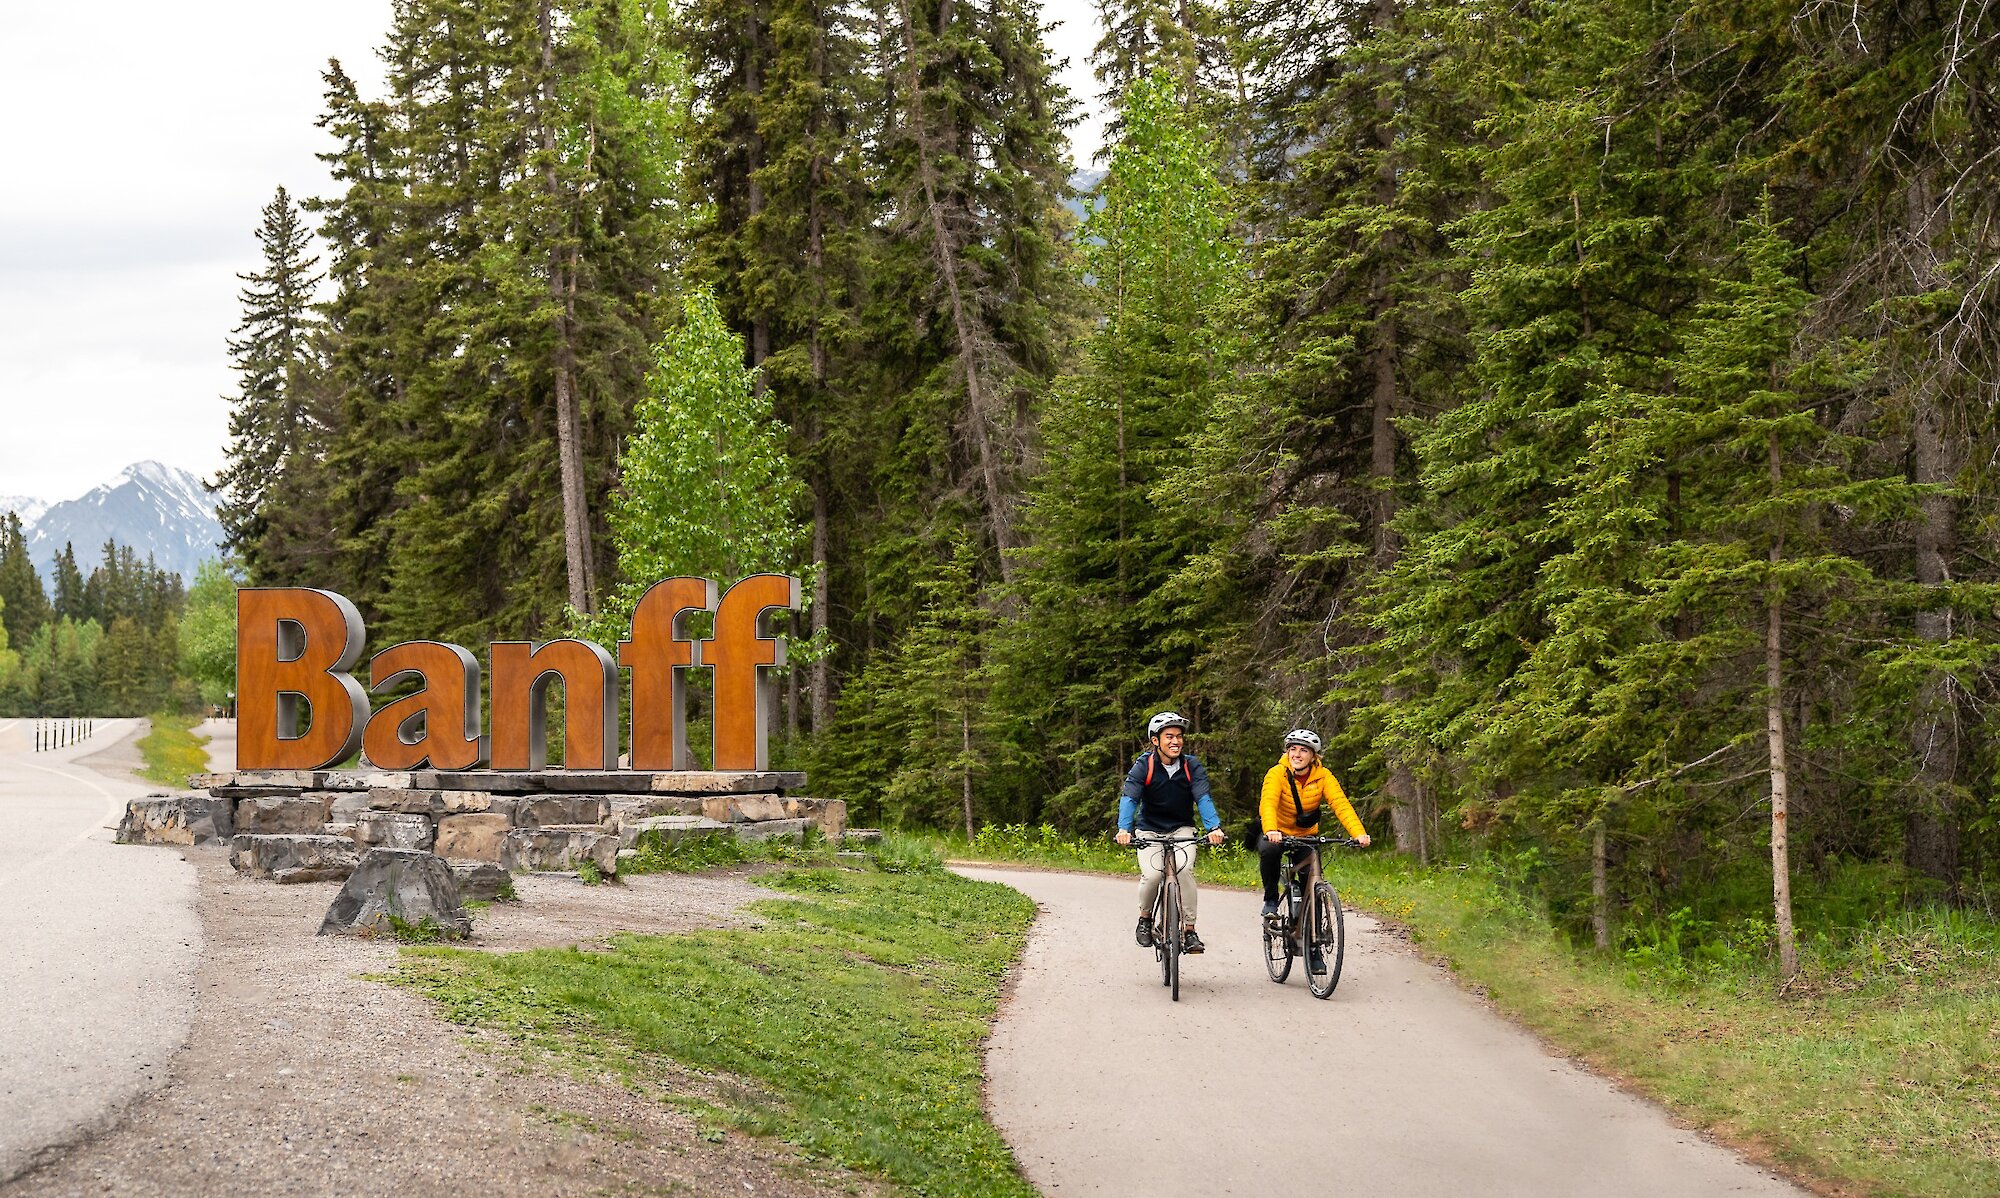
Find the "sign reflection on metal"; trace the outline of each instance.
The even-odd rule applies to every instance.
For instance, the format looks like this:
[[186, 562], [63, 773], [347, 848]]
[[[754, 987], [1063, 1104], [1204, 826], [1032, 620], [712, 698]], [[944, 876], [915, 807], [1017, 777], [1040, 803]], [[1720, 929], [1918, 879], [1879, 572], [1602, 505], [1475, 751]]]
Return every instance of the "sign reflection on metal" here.
[[[383, 768], [538, 770], [545, 765], [547, 696], [551, 682], [562, 687], [565, 768], [599, 770], [618, 768], [619, 667], [631, 670], [631, 769], [654, 771], [692, 768], [686, 729], [686, 673], [697, 668], [713, 670], [713, 769], [724, 771], [764, 770], [768, 765], [768, 732], [774, 707], [772, 673], [786, 662], [785, 642], [766, 630], [768, 614], [801, 607], [801, 581], [788, 575], [755, 575], [721, 592], [715, 581], [672, 578], [652, 586], [635, 609], [629, 639], [619, 642], [617, 658], [590, 641], [498, 642], [490, 647], [490, 731], [480, 729], [481, 669], [473, 653], [457, 645], [420, 640], [390, 646], [371, 659], [366, 690], [352, 673], [363, 652], [366, 628], [352, 602], [329, 591], [301, 588], [247, 588], [238, 593], [238, 768], [244, 770], [326, 769], [364, 749], [371, 764]], [[685, 623], [694, 612], [714, 612], [713, 635], [695, 640]], [[371, 711], [369, 697], [413, 685], [418, 688]]]

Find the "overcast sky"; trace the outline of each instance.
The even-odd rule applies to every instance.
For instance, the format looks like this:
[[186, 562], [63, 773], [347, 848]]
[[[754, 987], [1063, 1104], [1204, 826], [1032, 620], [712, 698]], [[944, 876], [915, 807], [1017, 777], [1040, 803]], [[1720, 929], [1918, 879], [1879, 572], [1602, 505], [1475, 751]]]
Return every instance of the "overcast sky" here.
[[[389, 22], [390, 0], [329, 0], [307, 5], [260, 0], [201, 0], [194, 4], [103, 0], [95, 5], [11, 4], [0, 52], [0, 282], [0, 493], [55, 501], [76, 497], [136, 461], [152, 459], [210, 476], [221, 466], [232, 382], [224, 341], [238, 317], [236, 273], [259, 265], [254, 235], [260, 209], [280, 183], [300, 196], [326, 192], [327, 176], [314, 154], [330, 145], [316, 126], [325, 60], [336, 56], [371, 94], [381, 73], [373, 52]], [[1082, 0], [1051, 0], [1052, 51], [1071, 60], [1063, 80], [1093, 114], [1073, 135], [1079, 161], [1088, 163], [1102, 133], [1085, 57], [1095, 37], [1094, 8]]]

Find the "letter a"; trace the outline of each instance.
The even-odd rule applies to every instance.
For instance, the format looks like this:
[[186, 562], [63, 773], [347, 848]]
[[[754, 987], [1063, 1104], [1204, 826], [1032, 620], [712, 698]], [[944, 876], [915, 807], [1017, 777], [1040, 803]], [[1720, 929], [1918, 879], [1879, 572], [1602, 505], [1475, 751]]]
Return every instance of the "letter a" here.
[[698, 646], [685, 632], [686, 613], [716, 609], [718, 589], [713, 581], [688, 576], [663, 580], [647, 590], [634, 611], [630, 639], [619, 643], [619, 664], [632, 670], [632, 742], [630, 764], [634, 770], [687, 770], [693, 766], [685, 726], [686, 712], [685, 671], [700, 664]]
[[[369, 708], [366, 693], [350, 673], [363, 648], [366, 630], [352, 602], [332, 592], [300, 588], [247, 588], [238, 592], [238, 684], [239, 712], [237, 765], [240, 770], [317, 770], [338, 764], [358, 751]], [[309, 727], [302, 733], [298, 729], [301, 704], [309, 710]]]
[[801, 583], [797, 577], [767, 574], [745, 578], [726, 591], [717, 610], [714, 638], [702, 643], [700, 663], [714, 667], [714, 769], [721, 771], [747, 771], [768, 769], [768, 731], [774, 700], [765, 669], [785, 664], [785, 642], [759, 633], [764, 613], [776, 609], [798, 610], [802, 601]]
[[478, 765], [485, 747], [479, 734], [480, 665], [470, 652], [458, 645], [419, 641], [397, 644], [376, 655], [370, 663], [370, 688], [377, 695], [408, 681], [421, 682], [420, 691], [391, 701], [369, 719], [363, 739], [368, 762], [385, 770], [410, 770], [427, 765], [437, 770], [466, 770]]

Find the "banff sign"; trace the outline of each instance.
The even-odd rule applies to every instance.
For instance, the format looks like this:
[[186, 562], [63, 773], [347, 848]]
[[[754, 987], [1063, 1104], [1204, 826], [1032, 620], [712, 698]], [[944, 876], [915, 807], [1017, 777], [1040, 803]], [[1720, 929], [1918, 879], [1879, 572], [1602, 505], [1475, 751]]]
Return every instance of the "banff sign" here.
[[[720, 593], [715, 581], [683, 577], [661, 581], [648, 590], [634, 612], [628, 639], [619, 642], [617, 659], [591, 641], [495, 642], [490, 649], [490, 732], [481, 733], [481, 667], [472, 653], [457, 645], [422, 640], [393, 645], [371, 658], [366, 689], [351, 673], [364, 650], [365, 627], [353, 603], [334, 592], [302, 588], [246, 588], [238, 596], [238, 769], [247, 770], [323, 770], [363, 751], [376, 769], [531, 770], [545, 768], [547, 686], [559, 680], [564, 694], [565, 768], [608, 771], [618, 768], [620, 667], [631, 670], [631, 770], [684, 770], [693, 767], [686, 734], [686, 674], [695, 668], [713, 671], [713, 768], [721, 772], [766, 769], [768, 728], [774, 704], [770, 671], [786, 664], [785, 643], [764, 629], [766, 614], [800, 609], [802, 584], [793, 576], [756, 574]], [[714, 612], [713, 635], [699, 641], [688, 636], [684, 621], [694, 612]], [[371, 712], [370, 696], [411, 685], [419, 687]]]

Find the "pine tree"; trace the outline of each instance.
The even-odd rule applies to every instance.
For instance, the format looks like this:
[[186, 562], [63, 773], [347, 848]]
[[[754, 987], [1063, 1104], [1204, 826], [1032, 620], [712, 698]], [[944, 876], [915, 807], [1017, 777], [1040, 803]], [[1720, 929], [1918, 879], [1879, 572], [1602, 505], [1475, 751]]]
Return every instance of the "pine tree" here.
[[[887, 0], [880, 21], [886, 101], [880, 138], [881, 180], [895, 222], [874, 266], [877, 297], [866, 336], [877, 347], [882, 391], [901, 398], [867, 434], [896, 446], [882, 466], [928, 510], [946, 498], [971, 503], [987, 570], [1007, 579], [1020, 541], [1015, 506], [1028, 432], [1025, 413], [1032, 394], [1055, 372], [1076, 303], [1068, 283], [1061, 202], [1067, 188], [1062, 133], [1069, 120], [1069, 100], [1053, 77], [1034, 6], [1018, 0]], [[912, 596], [911, 577], [881, 579], [878, 594]], [[923, 541], [922, 518], [910, 511], [904, 530]], [[929, 559], [921, 549], [903, 556], [911, 563]]]
[[[688, 18], [688, 41], [702, 103], [688, 175], [707, 203], [707, 220], [691, 234], [703, 271], [713, 279], [723, 313], [744, 340], [757, 387], [770, 393], [775, 414], [791, 432], [791, 453], [810, 496], [814, 588], [809, 616], [815, 642], [825, 642], [832, 603], [835, 509], [854, 486], [846, 454], [835, 452], [855, 420], [858, 329], [873, 203], [862, 160], [866, 110], [874, 84], [866, 75], [866, 51], [855, 6], [828, 0], [781, 0], [754, 4], [711, 2], [695, 6]], [[826, 727], [832, 695], [831, 656], [821, 653], [811, 662], [812, 727]]]
[[18, 515], [10, 511], [0, 529], [0, 606], [0, 618], [11, 641], [17, 645], [27, 643], [50, 617], [50, 605], [40, 577], [31, 559]]
[[232, 403], [228, 463], [210, 486], [221, 494], [216, 515], [224, 530], [226, 547], [242, 556], [256, 576], [292, 577], [298, 569], [272, 545], [271, 512], [284, 503], [283, 495], [321, 450], [327, 431], [315, 405], [322, 366], [316, 356], [320, 344], [312, 304], [321, 275], [316, 274], [317, 258], [310, 253], [312, 236], [291, 196], [281, 186], [264, 210], [257, 236], [263, 257], [263, 269], [238, 276], [246, 286], [238, 293], [243, 315], [228, 346], [240, 382]]
[[1031, 734], [1052, 820], [1081, 827], [1100, 818], [1105, 784], [1137, 744], [1136, 724], [1147, 711], [1171, 705], [1197, 713], [1194, 666], [1207, 646], [1205, 632], [1175, 599], [1169, 580], [1205, 542], [1202, 516], [1158, 497], [1175, 491], [1214, 397], [1241, 362], [1244, 348], [1232, 328], [1243, 275], [1231, 197], [1216, 175], [1220, 150], [1209, 130], [1184, 110], [1180, 85], [1164, 69], [1134, 83], [1124, 102], [1125, 126], [1099, 197], [1082, 229], [1085, 267], [1099, 288], [1104, 319], [1084, 347], [1082, 370], [1054, 385], [1042, 407], [1043, 467], [1028, 488], [1024, 523], [1029, 543], [1017, 578], [1022, 604], [999, 637], [1006, 681], [999, 689]]
[[87, 605], [84, 580], [76, 562], [73, 544], [66, 543], [55, 559], [52, 582], [51, 612], [54, 619], [82, 620], [87, 618]]
[[674, 194], [680, 61], [665, 49], [665, 14], [641, 0], [594, 0], [562, 5], [525, 0], [468, 9], [434, 0], [405, 0], [387, 46], [389, 97], [363, 102], [338, 66], [329, 72], [327, 125], [342, 141], [332, 161], [346, 194], [320, 206], [337, 294], [329, 309], [332, 372], [340, 395], [340, 432], [322, 465], [327, 509], [337, 524], [335, 575], [387, 635], [438, 636], [467, 642], [560, 627], [566, 607], [592, 610], [609, 557], [602, 512], [618, 444], [642, 385], [680, 217]]

